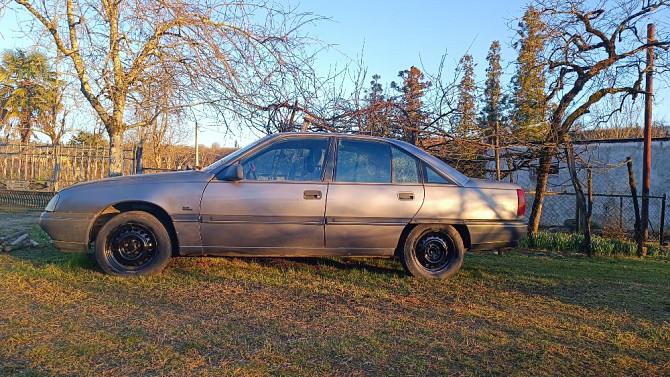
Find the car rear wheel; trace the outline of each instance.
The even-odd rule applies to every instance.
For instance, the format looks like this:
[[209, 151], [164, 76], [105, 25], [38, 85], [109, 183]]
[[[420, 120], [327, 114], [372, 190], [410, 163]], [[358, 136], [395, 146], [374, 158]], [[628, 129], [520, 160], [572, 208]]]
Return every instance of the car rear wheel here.
[[171, 239], [163, 224], [155, 217], [148, 213], [140, 211], [132, 211], [119, 214], [107, 222], [101, 229], [96, 239], [95, 255], [98, 263], [105, 272], [112, 275], [131, 276], [151, 275], [161, 272], [169, 262], [172, 251]]
[[451, 226], [425, 225], [418, 225], [409, 232], [404, 245], [402, 256], [402, 262], [405, 269], [412, 275], [420, 277], [440, 279], [449, 277], [455, 274], [461, 267], [465, 249], [462, 240], [457, 230]]

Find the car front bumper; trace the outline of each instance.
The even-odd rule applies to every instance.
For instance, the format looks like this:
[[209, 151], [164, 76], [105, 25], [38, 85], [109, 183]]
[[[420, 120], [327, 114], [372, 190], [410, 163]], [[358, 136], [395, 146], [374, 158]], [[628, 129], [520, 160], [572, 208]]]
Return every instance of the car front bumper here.
[[43, 212], [40, 217], [39, 225], [50, 237], [54, 246], [60, 250], [66, 252], [86, 252], [89, 248], [88, 241], [90, 229], [94, 218], [94, 214], [81, 214], [50, 212]]

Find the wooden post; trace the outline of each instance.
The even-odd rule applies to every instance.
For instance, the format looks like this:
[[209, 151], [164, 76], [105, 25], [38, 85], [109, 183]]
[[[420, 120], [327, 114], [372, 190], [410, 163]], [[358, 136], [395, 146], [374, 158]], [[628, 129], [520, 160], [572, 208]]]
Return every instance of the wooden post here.
[[628, 166], [629, 182], [633, 202], [635, 217], [635, 238], [637, 245], [637, 253], [638, 257], [642, 257], [646, 255], [646, 249], [644, 246], [644, 241], [641, 232], [641, 223], [636, 184], [634, 177], [632, 162], [632, 157], [628, 156], [626, 161]]
[[[651, 159], [652, 114], [653, 82], [654, 48], [650, 46], [647, 50], [646, 87], [645, 93], [644, 136], [643, 161], [643, 179], [642, 196], [641, 219], [642, 224], [641, 233], [644, 243], [648, 238], [649, 206], [650, 181]], [[647, 24], [647, 42], [650, 43], [654, 41], [654, 24]]]
[[199, 166], [199, 127], [197, 121], [195, 124], [195, 167], [193, 167], [197, 170]]

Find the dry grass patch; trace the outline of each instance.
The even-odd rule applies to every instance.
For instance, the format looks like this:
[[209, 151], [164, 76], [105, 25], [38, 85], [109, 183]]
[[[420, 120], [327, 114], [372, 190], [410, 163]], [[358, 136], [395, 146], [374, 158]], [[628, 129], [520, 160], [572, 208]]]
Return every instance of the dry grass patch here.
[[156, 277], [125, 279], [102, 275], [90, 255], [66, 255], [49, 247], [0, 254], [0, 375], [333, 375], [646, 375], [670, 374], [670, 288], [666, 285], [670, 270], [668, 259], [644, 260], [615, 258], [547, 257], [512, 251], [500, 257], [485, 253], [467, 253], [463, 269], [455, 278], [444, 281], [419, 280], [405, 275], [399, 263], [393, 260], [180, 258], [172, 261], [166, 272]]

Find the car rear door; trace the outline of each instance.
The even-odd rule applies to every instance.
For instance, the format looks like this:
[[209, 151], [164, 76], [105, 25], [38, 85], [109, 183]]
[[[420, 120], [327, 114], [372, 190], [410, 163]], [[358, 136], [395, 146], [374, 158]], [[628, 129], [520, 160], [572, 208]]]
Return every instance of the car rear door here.
[[350, 138], [338, 138], [337, 142], [335, 172], [329, 187], [326, 212], [326, 249], [339, 250], [338, 254], [351, 255], [377, 255], [392, 254], [396, 247], [402, 231], [421, 207], [424, 197], [424, 188], [420, 181], [419, 164], [412, 155], [384, 141]]
[[289, 137], [279, 138], [260, 150], [240, 160], [244, 170], [244, 179], [236, 182], [213, 180], [206, 186], [201, 203], [201, 236], [205, 253], [218, 253], [250, 255], [300, 255], [321, 253], [324, 246], [324, 215], [328, 185], [323, 180], [324, 167], [328, 156], [330, 137]]

